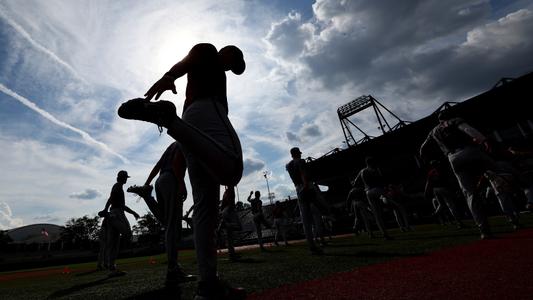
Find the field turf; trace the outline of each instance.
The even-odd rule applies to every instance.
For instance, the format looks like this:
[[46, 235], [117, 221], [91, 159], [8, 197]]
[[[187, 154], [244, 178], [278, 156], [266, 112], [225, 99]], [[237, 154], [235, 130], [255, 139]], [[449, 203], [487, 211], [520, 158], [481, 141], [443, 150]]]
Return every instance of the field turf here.
[[[320, 278], [337, 272], [348, 271], [360, 267], [400, 258], [420, 256], [440, 249], [473, 242], [479, 240], [479, 233], [468, 221], [470, 228], [459, 230], [452, 226], [428, 225], [416, 226], [413, 232], [402, 233], [397, 230], [390, 230], [394, 240], [386, 241], [379, 238], [371, 239], [363, 235], [356, 237], [352, 235], [334, 237], [326, 248], [324, 256], [314, 256], [310, 255], [304, 242], [294, 242], [288, 247], [269, 247], [267, 252], [260, 252], [258, 248], [238, 251], [244, 256], [240, 262], [230, 262], [225, 253], [219, 256], [219, 272], [225, 280], [243, 287], [250, 293], [255, 293], [282, 285]], [[127, 272], [127, 276], [109, 278], [106, 272], [94, 272], [95, 263], [88, 263], [39, 269], [0, 273], [0, 299], [166, 299], [180, 299], [192, 299], [196, 283], [183, 284], [180, 289], [170, 290], [164, 288], [163, 283], [165, 272], [165, 255], [119, 259], [118, 264], [121, 269]], [[180, 251], [180, 262], [186, 271], [192, 273], [197, 273], [194, 251]], [[490, 220], [496, 236], [511, 232], [511, 226], [501, 217], [495, 217]], [[524, 213], [521, 220], [526, 227], [533, 228], [533, 214]]]

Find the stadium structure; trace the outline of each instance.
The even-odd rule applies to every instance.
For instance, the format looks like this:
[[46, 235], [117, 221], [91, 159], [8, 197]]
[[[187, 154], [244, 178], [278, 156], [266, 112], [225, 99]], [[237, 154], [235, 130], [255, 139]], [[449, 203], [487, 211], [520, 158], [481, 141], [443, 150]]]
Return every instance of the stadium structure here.
[[[489, 90], [462, 102], [446, 102], [431, 114], [414, 122], [402, 121], [371, 96], [362, 96], [338, 108], [338, 114], [348, 147], [344, 149], [335, 149], [318, 159], [308, 159], [309, 172], [313, 180], [320, 185], [327, 186], [326, 199], [332, 204], [344, 201], [350, 187], [350, 182], [365, 165], [365, 157], [371, 156], [376, 158], [383, 173], [393, 184], [401, 184], [408, 193], [423, 192], [427, 163], [419, 157], [419, 148], [432, 128], [438, 124], [438, 114], [444, 110], [448, 110], [454, 115], [462, 118], [500, 145], [533, 148], [533, 114], [530, 106], [533, 102], [533, 72], [517, 78], [504, 78], [499, 81]], [[364, 109], [374, 109], [383, 135], [375, 137], [368, 136], [348, 118]], [[380, 107], [393, 116], [397, 124], [391, 126], [385, 119]], [[357, 142], [352, 133], [354, 129], [360, 132], [364, 137]], [[443, 155], [436, 148], [434, 156]]]
[[[307, 158], [309, 174], [312, 180], [321, 186], [327, 186], [327, 191], [322, 193], [323, 198], [330, 204], [337, 216], [336, 232], [351, 231], [352, 220], [344, 209], [347, 194], [351, 188], [350, 182], [365, 165], [365, 157], [370, 156], [377, 158], [381, 171], [391, 184], [402, 185], [404, 193], [409, 196], [404, 204], [413, 221], [423, 222], [432, 221], [428, 219], [433, 211], [431, 203], [423, 198], [423, 194], [428, 162], [419, 157], [419, 148], [432, 128], [438, 124], [438, 114], [445, 109], [454, 115], [463, 119], [500, 145], [533, 149], [533, 115], [530, 108], [533, 98], [533, 72], [517, 78], [502, 78], [491, 89], [461, 102], [445, 102], [429, 115], [414, 122], [402, 120], [371, 95], [364, 95], [338, 108], [338, 114], [347, 147], [346, 149], [334, 149], [318, 159]], [[381, 135], [373, 136], [364, 131], [352, 120], [354, 115], [364, 110], [371, 110], [375, 115]], [[253, 241], [256, 237], [250, 210], [241, 210], [239, 214], [244, 225], [239, 237], [241, 243]], [[295, 198], [282, 201], [286, 206], [296, 234], [302, 230]], [[436, 147], [433, 152], [433, 159], [446, 159]], [[263, 238], [272, 238], [273, 230], [263, 230]], [[268, 219], [271, 209], [271, 205], [264, 205], [264, 212]], [[463, 211], [467, 211], [465, 201], [461, 201]]]

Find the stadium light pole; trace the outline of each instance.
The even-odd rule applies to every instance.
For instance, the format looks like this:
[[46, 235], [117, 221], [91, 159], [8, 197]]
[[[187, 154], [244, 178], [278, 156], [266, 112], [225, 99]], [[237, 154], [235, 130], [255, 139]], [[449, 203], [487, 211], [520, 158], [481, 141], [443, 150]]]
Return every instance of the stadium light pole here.
[[272, 196], [270, 192], [268, 180], [268, 173], [270, 172], [266, 171], [263, 171], [263, 175], [266, 181], [267, 187], [268, 196], [270, 204], [272, 205]]

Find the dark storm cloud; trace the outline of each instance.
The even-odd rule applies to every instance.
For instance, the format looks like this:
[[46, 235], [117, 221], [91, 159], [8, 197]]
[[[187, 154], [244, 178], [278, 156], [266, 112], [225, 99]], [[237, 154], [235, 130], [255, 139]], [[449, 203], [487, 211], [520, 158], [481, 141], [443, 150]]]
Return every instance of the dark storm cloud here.
[[101, 196], [101, 193], [98, 191], [94, 189], [85, 189], [84, 191], [75, 193], [73, 193], [68, 197], [72, 198], [84, 200], [91, 200]]
[[244, 160], [243, 165], [243, 176], [249, 175], [250, 174], [261, 170], [264, 168], [265, 164], [264, 162], [260, 160], [247, 158], [247, 159]]
[[307, 137], [317, 137], [322, 135], [322, 134], [319, 127], [315, 124], [306, 124], [302, 129], [302, 134]]
[[291, 142], [295, 142], [297, 143], [301, 142], [301, 141], [297, 134], [296, 134], [292, 132], [286, 132], [286, 136], [288, 141]]
[[[450, 100], [472, 93], [487, 89], [501, 77], [517, 76], [533, 70], [533, 17], [530, 10], [525, 9], [509, 14], [500, 20], [489, 20], [491, 9], [489, 1], [393, 1], [333, 1], [319, 0], [313, 6], [315, 17], [309, 20], [301, 20], [294, 14], [275, 24], [265, 39], [271, 46], [271, 54], [288, 63], [294, 62], [295, 58], [309, 71], [308, 76], [321, 82], [325, 88], [332, 90], [350, 84], [364, 91], [381, 91], [386, 88], [400, 98], [413, 97], [420, 99], [446, 98]], [[288, 39], [289, 34], [294, 34], [294, 38]]]
[[322, 133], [318, 125], [310, 123], [306, 123], [299, 129], [299, 133], [295, 133], [291, 132], [290, 131], [286, 132], [286, 136], [289, 143], [298, 144], [304, 142], [310, 138], [314, 138], [318, 137], [322, 135]]

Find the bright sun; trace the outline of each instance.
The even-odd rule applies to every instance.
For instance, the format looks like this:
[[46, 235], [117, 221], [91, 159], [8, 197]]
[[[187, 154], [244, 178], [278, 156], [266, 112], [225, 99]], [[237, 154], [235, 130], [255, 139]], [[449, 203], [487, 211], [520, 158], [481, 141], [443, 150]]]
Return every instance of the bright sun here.
[[155, 65], [158, 70], [167, 70], [173, 65], [179, 61], [187, 55], [190, 46], [188, 42], [168, 40], [159, 45], [155, 59]]

